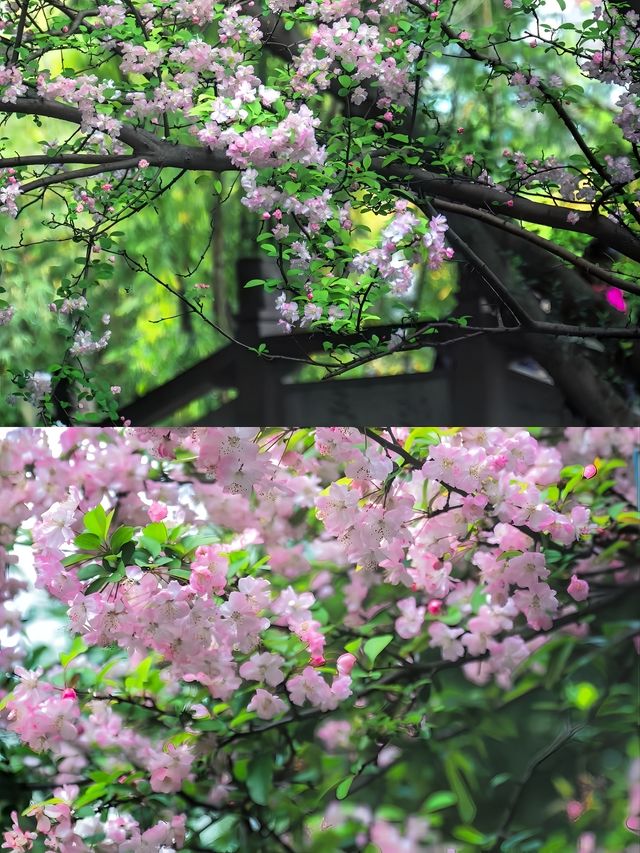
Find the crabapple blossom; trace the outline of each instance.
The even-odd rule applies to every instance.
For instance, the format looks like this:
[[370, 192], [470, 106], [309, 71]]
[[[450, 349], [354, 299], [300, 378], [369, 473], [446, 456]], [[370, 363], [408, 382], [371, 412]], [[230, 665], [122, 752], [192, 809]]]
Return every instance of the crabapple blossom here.
[[[346, 800], [344, 813], [322, 802], [337, 832], [351, 826], [360, 846], [451, 843], [461, 824], [388, 821], [356, 796], [374, 777], [383, 792], [386, 774], [403, 773], [414, 755], [456, 777], [449, 739], [475, 736], [468, 721], [481, 716], [480, 698], [490, 696], [492, 725], [501, 726], [503, 692], [515, 689], [518, 704], [536, 693], [526, 713], [538, 714], [536, 686], [544, 684], [547, 703], [563, 657], [561, 710], [586, 715], [607, 688], [590, 661], [606, 646], [609, 671], [617, 674], [618, 655], [637, 655], [632, 619], [619, 631], [638, 583], [635, 489], [628, 462], [638, 441], [635, 428], [571, 428], [547, 438], [520, 428], [433, 428], [426, 443], [420, 428], [287, 430], [168, 428], [102, 430], [14, 431], [0, 437], [0, 498], [5, 508], [0, 536], [0, 626], [3, 632], [0, 722], [10, 751], [20, 750], [7, 772], [44, 788], [19, 807], [24, 814], [4, 826], [5, 848], [21, 850], [48, 840], [53, 850], [90, 850], [94, 838], [122, 850], [174, 850], [203, 833], [202, 810], [222, 821], [242, 803], [295, 810], [299, 777]], [[53, 604], [65, 624], [65, 651], [34, 655], [23, 630], [18, 596], [32, 587]], [[34, 583], [17, 576], [25, 548], [33, 561]], [[585, 480], [581, 471], [597, 458], [600, 476]], [[637, 813], [635, 787], [629, 813]], [[585, 799], [578, 789], [566, 801]]]
[[567, 591], [572, 598], [576, 601], [583, 601], [589, 596], [589, 586], [588, 582], [579, 578], [575, 575], [572, 575], [571, 580], [567, 588]]
[[247, 707], [247, 711], [254, 711], [260, 719], [270, 720], [287, 710], [287, 704], [279, 697], [262, 688], [258, 688]]
[[189, 775], [194, 757], [187, 745], [176, 745], [169, 743], [163, 752], [155, 752], [149, 757], [148, 768], [151, 774], [149, 779], [152, 790], [166, 793], [178, 790]]
[[425, 607], [417, 607], [415, 598], [408, 598], [397, 601], [397, 605], [402, 615], [395, 621], [395, 629], [397, 634], [405, 640], [418, 635], [421, 630], [425, 614]]

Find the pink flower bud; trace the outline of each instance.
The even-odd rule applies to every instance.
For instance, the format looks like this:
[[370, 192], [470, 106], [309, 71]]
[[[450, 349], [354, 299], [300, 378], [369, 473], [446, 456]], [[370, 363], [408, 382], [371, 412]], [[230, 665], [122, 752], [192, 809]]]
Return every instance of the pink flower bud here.
[[570, 584], [568, 585], [567, 590], [568, 594], [576, 601], [582, 601], [586, 599], [589, 593], [589, 586], [588, 582], [580, 579], [575, 575], [572, 575]]
[[428, 602], [427, 607], [428, 612], [432, 615], [438, 615], [442, 612], [443, 608], [443, 602], [437, 599], [433, 599]]
[[580, 817], [584, 810], [584, 806], [580, 801], [572, 800], [567, 802], [566, 806], [566, 810], [568, 818], [572, 821], [576, 821]]
[[591, 479], [597, 475], [597, 468], [595, 464], [590, 464], [584, 467], [583, 475], [584, 479]]
[[317, 667], [322, 666], [326, 663], [325, 658], [321, 655], [315, 655], [310, 658], [310, 662], [311, 666]]
[[356, 658], [353, 654], [345, 653], [338, 658], [337, 663], [337, 667], [338, 673], [342, 676], [350, 674], [356, 662]]
[[147, 511], [149, 517], [152, 522], [160, 522], [164, 520], [168, 515], [168, 511], [166, 506], [157, 502], [153, 502]]
[[62, 697], [64, 699], [72, 699], [72, 700], [77, 698], [77, 693], [72, 687], [68, 687], [63, 690]]

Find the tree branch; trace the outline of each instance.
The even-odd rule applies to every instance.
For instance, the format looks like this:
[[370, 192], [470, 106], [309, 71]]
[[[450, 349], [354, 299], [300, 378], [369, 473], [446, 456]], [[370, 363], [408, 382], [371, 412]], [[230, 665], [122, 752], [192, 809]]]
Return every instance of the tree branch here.
[[519, 226], [503, 220], [492, 212], [476, 209], [464, 204], [438, 200], [436, 204], [437, 208], [446, 211], [459, 214], [479, 220], [531, 243], [567, 261], [573, 266], [588, 273], [602, 281], [629, 293], [640, 295], [640, 286], [620, 277], [553, 242]]
[[485, 210], [505, 217], [545, 225], [562, 230], [584, 233], [601, 240], [605, 245], [617, 250], [633, 260], [640, 262], [640, 240], [628, 231], [605, 217], [593, 214], [581, 216], [578, 222], [571, 224], [567, 222], [567, 208], [540, 203], [499, 189], [460, 178], [445, 176], [419, 168], [400, 164], [382, 165], [382, 158], [376, 157], [371, 163], [379, 174], [391, 180], [401, 179], [404, 190], [414, 188], [431, 197], [462, 203], [477, 210]]

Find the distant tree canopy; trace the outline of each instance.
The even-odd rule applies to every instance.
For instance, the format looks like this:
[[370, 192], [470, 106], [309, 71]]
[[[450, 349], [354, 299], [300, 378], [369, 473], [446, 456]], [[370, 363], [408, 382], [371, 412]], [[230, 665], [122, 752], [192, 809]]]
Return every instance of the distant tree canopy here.
[[[208, 351], [229, 333], [234, 258], [263, 252], [278, 264], [279, 276], [250, 283], [275, 292], [283, 332], [306, 328], [331, 335], [324, 353], [307, 361], [329, 374], [385, 356], [437, 347], [453, 332], [523, 338], [535, 356], [553, 350], [546, 368], [561, 388], [576, 360], [585, 383], [583, 418], [595, 418], [596, 400], [612, 422], [632, 422], [637, 403], [639, 274], [638, 12], [620, 3], [584, 7], [552, 2], [422, 2], [418, 0], [222, 3], [182, 0], [176, 3], [6, 3], [0, 40], [0, 110], [5, 126], [0, 163], [0, 210], [4, 212], [0, 318], [6, 374], [17, 398], [31, 400], [46, 423], [60, 414], [77, 421], [117, 417], [117, 385], [130, 396], [180, 367], [189, 350]], [[492, 319], [460, 316], [450, 293], [468, 270], [478, 278], [492, 307]], [[359, 349], [340, 347], [338, 336], [359, 333]], [[380, 321], [397, 329], [381, 337], [370, 330]], [[136, 343], [145, 333], [151, 357]], [[147, 321], [164, 320], [152, 333]]]

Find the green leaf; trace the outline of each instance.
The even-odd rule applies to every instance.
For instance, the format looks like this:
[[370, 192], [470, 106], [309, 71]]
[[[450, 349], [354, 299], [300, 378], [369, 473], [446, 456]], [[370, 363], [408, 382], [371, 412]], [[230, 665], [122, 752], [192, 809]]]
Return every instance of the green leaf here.
[[103, 507], [99, 505], [85, 514], [83, 520], [86, 529], [97, 536], [101, 542], [105, 540], [108, 527], [108, 523], [107, 516]]
[[142, 690], [147, 682], [153, 661], [153, 655], [149, 655], [142, 660], [131, 674], [125, 680], [125, 688], [130, 691], [133, 690]]
[[67, 557], [61, 562], [64, 567], [69, 567], [86, 561], [92, 558], [92, 556], [85, 553], [77, 553], [79, 554], [74, 554]]
[[91, 564], [84, 566], [77, 571], [77, 576], [79, 580], [88, 580], [99, 575], [103, 575], [106, 576], [105, 568], [100, 564], [92, 563]]
[[355, 778], [353, 774], [344, 779], [340, 782], [336, 789], [336, 798], [341, 801], [347, 797], [351, 787], [352, 783]]
[[570, 478], [567, 484], [563, 489], [561, 493], [561, 501], [563, 501], [567, 498], [569, 494], [575, 490], [578, 484], [582, 481], [583, 477], [583, 471], [582, 469]]
[[514, 853], [522, 849], [519, 845], [523, 841], [535, 835], [535, 831], [529, 830], [523, 830], [510, 837], [509, 839], [503, 842], [500, 849], [505, 853], [509, 853], [509, 851], [514, 851]]
[[22, 811], [21, 815], [25, 816], [30, 814], [37, 809], [49, 805], [54, 805], [66, 802], [65, 799], [58, 797], [51, 797], [51, 798], [35, 803], [30, 804], [29, 806]]
[[362, 644], [362, 638], [358, 638], [358, 639], [350, 641], [349, 643], [345, 644], [345, 651], [356, 656]]
[[467, 824], [472, 822], [475, 817], [476, 811], [476, 807], [458, 765], [459, 759], [457, 753], [449, 753], [444, 760], [445, 774], [452, 790], [456, 794], [458, 802], [458, 811], [462, 820]]
[[156, 539], [145, 536], [142, 536], [138, 544], [147, 551], [154, 557], [158, 557], [162, 549], [162, 545]]
[[166, 543], [168, 536], [167, 527], [161, 522], [156, 523], [151, 523], [144, 528], [142, 532], [143, 537], [147, 537], [153, 539], [162, 544]]
[[520, 550], [509, 550], [507, 551], [501, 552], [498, 558], [500, 560], [508, 560], [514, 557], [521, 556], [523, 552]]
[[438, 811], [449, 807], [457, 803], [457, 796], [451, 791], [438, 791], [428, 797], [424, 805], [424, 810], [428, 812]]
[[134, 533], [134, 527], [122, 526], [115, 531], [110, 540], [110, 549], [113, 554], [118, 553], [127, 542], [131, 541]]
[[373, 665], [381, 652], [390, 644], [393, 639], [393, 635], [383, 635], [381, 636], [372, 638], [365, 643], [364, 647], [364, 651], [371, 663]]
[[90, 785], [82, 795], [78, 799], [74, 801], [74, 808], [78, 809], [100, 798], [105, 794], [107, 787], [104, 782], [101, 782]]
[[487, 843], [490, 838], [478, 830], [471, 826], [458, 826], [453, 829], [453, 835], [457, 838], [475, 845], [483, 845]]
[[100, 537], [93, 533], [83, 533], [74, 538], [74, 543], [77, 547], [87, 551], [98, 551], [102, 543]]
[[507, 773], [501, 773], [494, 776], [490, 781], [490, 787], [495, 788], [508, 781], [511, 779], [511, 774]]
[[190, 581], [191, 574], [190, 570], [178, 568], [172, 568], [169, 572], [170, 576], [178, 579]]
[[274, 757], [272, 753], [268, 752], [260, 755], [249, 762], [246, 783], [251, 799], [256, 803], [260, 805], [267, 805], [269, 793], [272, 783], [274, 761]]
[[89, 595], [99, 591], [104, 587], [106, 579], [103, 577], [99, 577], [91, 583], [84, 591], [84, 596]]
[[201, 844], [207, 848], [216, 849], [213, 845], [222, 842], [228, 837], [230, 837], [239, 819], [238, 815], [227, 815], [206, 827], [199, 835]]
[[69, 651], [60, 655], [60, 660], [63, 667], [66, 667], [70, 661], [74, 659], [81, 654], [87, 651], [87, 648], [82, 637], [76, 635]]

